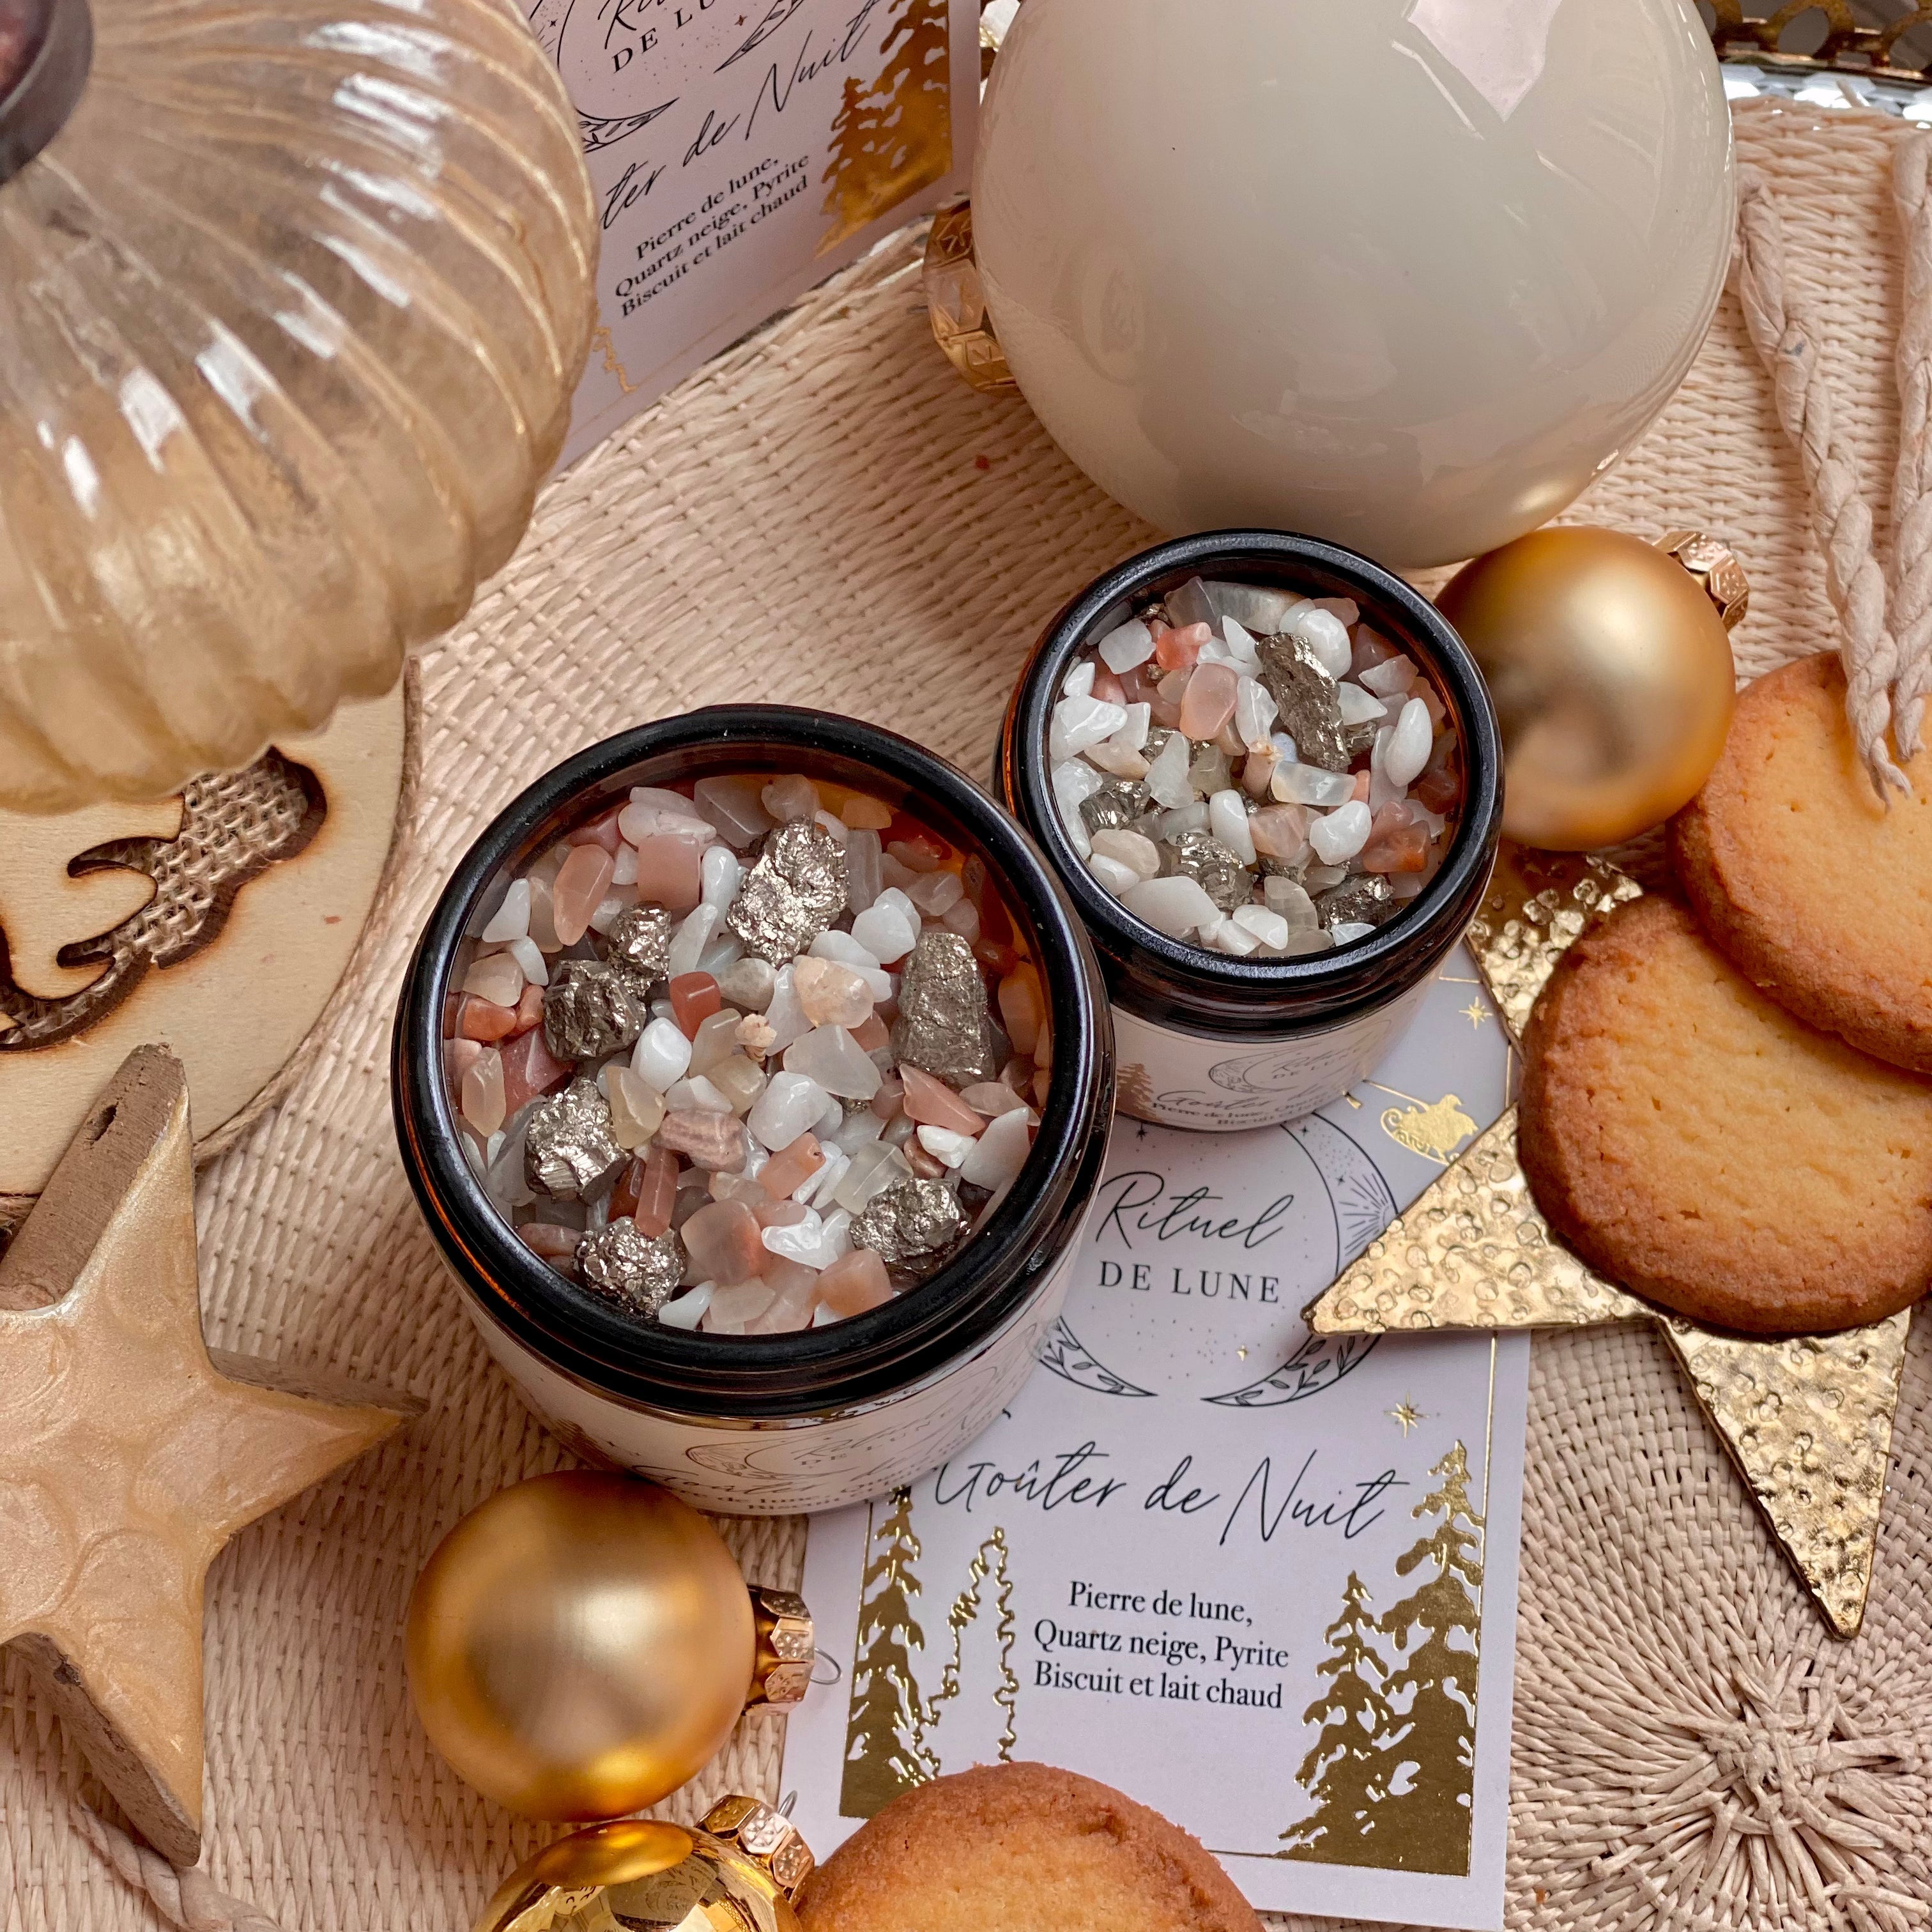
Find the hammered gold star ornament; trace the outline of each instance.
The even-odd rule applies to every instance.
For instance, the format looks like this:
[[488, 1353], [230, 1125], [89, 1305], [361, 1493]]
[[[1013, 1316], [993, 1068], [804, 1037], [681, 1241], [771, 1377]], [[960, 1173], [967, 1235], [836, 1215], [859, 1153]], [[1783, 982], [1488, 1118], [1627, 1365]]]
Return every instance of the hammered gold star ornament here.
[[99, 1777], [149, 1842], [176, 1865], [193, 1864], [200, 1854], [203, 1761], [202, 1624], [205, 1573], [231, 1536], [387, 1436], [416, 1406], [241, 1356], [210, 1354], [201, 1328], [187, 1085], [179, 1062], [158, 1048], [131, 1053], [90, 1111], [0, 1266], [0, 1642], [22, 1658]]
[[[1518, 1158], [1514, 1108], [1480, 1136], [1309, 1308], [1308, 1324], [1318, 1334], [1583, 1327], [1642, 1320], [1656, 1325], [1782, 1548], [1834, 1633], [1848, 1639], [1860, 1629], [1868, 1592], [1912, 1310], [1846, 1333], [1762, 1340], [1714, 1330], [1652, 1306], [1597, 1274], [1561, 1243], [1536, 1208]], [[1598, 917], [1642, 891], [1637, 883], [1599, 858], [1526, 851], [1504, 844], [1490, 892], [1468, 933], [1470, 946], [1508, 1028], [1518, 1042], [1532, 1006], [1564, 950]]]

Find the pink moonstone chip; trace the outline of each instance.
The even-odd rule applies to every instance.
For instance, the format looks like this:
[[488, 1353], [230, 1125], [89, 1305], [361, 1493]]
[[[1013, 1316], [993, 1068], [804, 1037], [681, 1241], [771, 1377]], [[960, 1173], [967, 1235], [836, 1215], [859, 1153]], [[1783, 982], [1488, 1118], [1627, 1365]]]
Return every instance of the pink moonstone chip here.
[[686, 1155], [694, 1166], [710, 1172], [736, 1172], [743, 1166], [747, 1153], [746, 1133], [742, 1122], [731, 1114], [676, 1109], [667, 1114], [656, 1136], [658, 1145]]
[[797, 1273], [806, 1278], [802, 1281], [793, 1280], [778, 1289], [764, 1312], [746, 1322], [745, 1333], [761, 1334], [790, 1332], [805, 1328], [810, 1322], [816, 1305], [815, 1276], [808, 1270], [800, 1268]]
[[748, 1333], [748, 1324], [770, 1307], [774, 1298], [774, 1292], [760, 1280], [718, 1287], [703, 1319], [706, 1332], [730, 1334]]
[[717, 1202], [699, 1209], [685, 1222], [680, 1233], [693, 1270], [700, 1280], [711, 1280], [727, 1286], [758, 1278], [766, 1257], [758, 1219], [742, 1202], [730, 1200]]
[[920, 1068], [908, 1064], [898, 1070], [904, 1086], [904, 1111], [914, 1123], [947, 1129], [970, 1136], [977, 1136], [986, 1122], [948, 1086]]
[[657, 904], [673, 914], [687, 913], [698, 907], [701, 896], [701, 864], [704, 848], [694, 842], [674, 836], [648, 836], [638, 847], [637, 898], [640, 904]]
[[851, 1030], [873, 1018], [874, 998], [865, 980], [850, 968], [832, 960], [807, 955], [793, 962], [794, 986], [805, 1016], [814, 1026], [839, 1025]]
[[1360, 854], [1360, 864], [1365, 872], [1411, 873], [1420, 872], [1426, 863], [1430, 838], [1429, 826], [1420, 808], [1403, 799], [1386, 802], [1374, 819], [1369, 838]]
[[884, 1264], [874, 1251], [861, 1248], [850, 1250], [818, 1275], [816, 1286], [819, 1302], [840, 1317], [850, 1316], [880, 1305], [891, 1298], [892, 1290]]
[[1197, 665], [1188, 680], [1179, 711], [1178, 728], [1186, 738], [1198, 742], [1213, 740], [1233, 716], [1238, 686], [1238, 674], [1232, 666], [1220, 664]]
[[486, 1139], [502, 1128], [506, 1115], [505, 1078], [501, 1055], [496, 1050], [484, 1050], [463, 1076], [460, 1087], [462, 1114], [471, 1126]]
[[588, 844], [574, 847], [559, 871], [552, 888], [552, 916], [556, 936], [563, 946], [568, 946], [582, 938], [592, 916], [608, 891], [614, 874], [614, 857], [600, 844]]
[[549, 1053], [541, 1027], [515, 1036], [502, 1050], [506, 1114], [514, 1116], [532, 1097], [551, 1090], [569, 1076], [570, 1066], [556, 1060]]
[[814, 1134], [808, 1131], [801, 1134], [782, 1149], [774, 1153], [760, 1172], [758, 1180], [766, 1191], [776, 1199], [788, 1197], [824, 1166], [826, 1157]]

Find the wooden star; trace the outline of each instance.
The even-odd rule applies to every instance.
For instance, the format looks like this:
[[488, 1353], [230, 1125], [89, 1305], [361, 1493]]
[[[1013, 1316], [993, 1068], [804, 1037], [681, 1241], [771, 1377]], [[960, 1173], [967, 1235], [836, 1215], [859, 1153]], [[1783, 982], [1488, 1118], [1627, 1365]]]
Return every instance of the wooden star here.
[[180, 1866], [200, 1856], [202, 1766], [202, 1618], [206, 1571], [215, 1554], [238, 1531], [385, 1437], [416, 1406], [238, 1355], [210, 1355], [201, 1328], [187, 1088], [180, 1063], [158, 1048], [130, 1054], [85, 1120], [0, 1265], [0, 1640], [21, 1656], [103, 1782], [154, 1848]]

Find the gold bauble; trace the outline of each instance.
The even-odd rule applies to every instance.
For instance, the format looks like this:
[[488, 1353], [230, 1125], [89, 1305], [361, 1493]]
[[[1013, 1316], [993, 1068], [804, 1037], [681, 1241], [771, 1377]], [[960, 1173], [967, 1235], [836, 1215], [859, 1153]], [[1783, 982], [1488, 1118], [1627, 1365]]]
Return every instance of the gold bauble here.
[[715, 1830], [691, 1829], [646, 1820], [622, 1820], [571, 1834], [545, 1848], [511, 1876], [492, 1898], [476, 1932], [798, 1932], [799, 1921], [790, 1901], [813, 1862], [798, 1833], [776, 1813], [755, 1800], [734, 1796], [723, 1800], [704, 1822]]
[[573, 1472], [538, 1478], [500, 1491], [456, 1525], [432, 1555], [411, 1595], [406, 1652], [412, 1697], [429, 1738], [460, 1776], [491, 1798], [528, 1816], [562, 1821], [612, 1818], [653, 1804], [694, 1776], [723, 1745], [747, 1701], [758, 1649], [751, 1595], [729, 1549], [704, 1516], [656, 1486], [620, 1475]]
[[1736, 679], [1725, 620], [1687, 561], [1628, 533], [1580, 526], [1537, 531], [1467, 564], [1438, 596], [1438, 606], [1462, 637], [1484, 673], [1497, 712], [1506, 763], [1503, 833], [1525, 846], [1586, 851], [1616, 844], [1659, 824], [1696, 794], [1722, 749], [1731, 716]]

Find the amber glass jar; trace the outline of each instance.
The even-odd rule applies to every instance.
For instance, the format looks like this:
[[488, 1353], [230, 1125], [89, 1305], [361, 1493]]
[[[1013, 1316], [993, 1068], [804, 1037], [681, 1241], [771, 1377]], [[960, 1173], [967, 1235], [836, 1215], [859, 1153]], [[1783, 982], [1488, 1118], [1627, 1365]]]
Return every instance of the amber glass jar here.
[[[1234, 1130], [1296, 1118], [1336, 1098], [1372, 1069], [1409, 1022], [1442, 958], [1461, 938], [1486, 890], [1500, 833], [1502, 760], [1493, 709], [1473, 657], [1435, 607], [1398, 577], [1348, 550], [1283, 532], [1222, 530], [1166, 543], [1126, 561], [1082, 591], [1048, 623], [1022, 673], [1005, 720], [998, 758], [995, 789], [1046, 854], [1096, 944], [1111, 997], [1122, 1110], [1163, 1125]], [[1232, 957], [1166, 934], [1136, 918], [1097, 881], [1074, 849], [1052, 800], [1046, 748], [1050, 716], [1069, 668], [1088, 646], [1156, 598], [1199, 576], [1354, 600], [1364, 622], [1411, 657], [1431, 680], [1460, 736], [1463, 786], [1454, 832], [1442, 866], [1421, 893], [1369, 938], [1336, 950], [1292, 958]]]
[[[748, 706], [703, 710], [644, 726], [581, 752], [531, 786], [483, 832], [454, 871], [420, 940], [403, 990], [393, 1046], [394, 1106], [404, 1166], [434, 1237], [490, 1348], [538, 1413], [580, 1451], [654, 1476], [700, 1507], [735, 1514], [777, 1514], [832, 1508], [891, 1490], [941, 1462], [990, 1423], [1032, 1370], [1037, 1342], [1059, 1311], [1104, 1151], [1114, 1087], [1104, 992], [1092, 949], [1063, 889], [1030, 844], [981, 789], [941, 759], [902, 738], [854, 720], [788, 707]], [[985, 864], [1040, 974], [1055, 1046], [1038, 1131], [1025, 1166], [987, 1223], [930, 1278], [876, 1309], [819, 1328], [742, 1336], [688, 1331], [628, 1316], [531, 1253], [487, 1196], [464, 1155], [442, 1065], [445, 1000], [462, 977], [488, 911], [535, 855], [638, 785], [668, 786], [749, 772], [793, 772], [859, 790], [908, 812]]]

